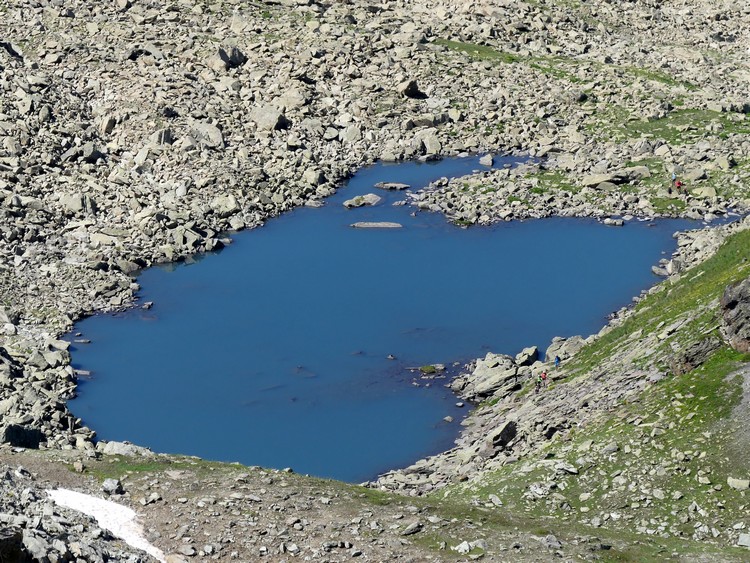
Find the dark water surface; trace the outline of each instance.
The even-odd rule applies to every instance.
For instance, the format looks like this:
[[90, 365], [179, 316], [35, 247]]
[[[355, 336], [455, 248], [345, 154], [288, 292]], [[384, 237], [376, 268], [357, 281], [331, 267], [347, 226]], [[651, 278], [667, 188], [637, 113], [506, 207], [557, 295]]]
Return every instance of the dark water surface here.
[[[676, 246], [671, 233], [689, 225], [687, 221], [630, 222], [623, 228], [605, 227], [592, 220], [547, 219], [462, 229], [447, 223], [443, 216], [390, 205], [406, 195], [372, 188], [377, 181], [400, 181], [418, 188], [439, 177], [462, 175], [480, 167], [475, 157], [428, 164], [377, 165], [361, 171], [321, 209], [299, 209], [270, 221], [262, 228], [238, 234], [229, 248], [191, 264], [152, 268], [139, 275], [143, 300], [156, 302], [153, 309], [90, 317], [74, 327], [94, 343], [72, 347], [74, 367], [93, 371], [92, 379], [80, 381], [79, 396], [69, 407], [105, 440], [130, 440], [157, 450], [280, 468], [356, 482], [451, 447], [466, 413], [440, 379], [429, 387], [412, 385], [415, 375], [404, 368], [431, 363], [465, 361], [490, 351], [514, 354], [531, 343], [546, 347], [553, 336], [598, 332], [608, 314], [657, 281], [649, 268]], [[344, 200], [370, 191], [386, 198], [379, 206], [349, 210], [340, 205]], [[402, 222], [403, 229], [351, 229], [350, 223], [369, 220]]]

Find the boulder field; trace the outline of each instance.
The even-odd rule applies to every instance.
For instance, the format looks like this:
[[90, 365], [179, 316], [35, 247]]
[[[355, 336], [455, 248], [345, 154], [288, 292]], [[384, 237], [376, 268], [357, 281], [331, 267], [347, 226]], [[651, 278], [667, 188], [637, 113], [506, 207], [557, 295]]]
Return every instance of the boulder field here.
[[[100, 494], [105, 478], [121, 478], [125, 486], [106, 493], [139, 510], [149, 538], [173, 562], [192, 559], [449, 560], [545, 560], [553, 556], [593, 558], [618, 549], [636, 560], [700, 550], [706, 560], [743, 560], [748, 545], [746, 449], [732, 431], [747, 424], [747, 378], [742, 369], [724, 372], [747, 352], [747, 272], [741, 259], [746, 223], [683, 233], [676, 254], [655, 267], [668, 278], [621, 312], [598, 335], [560, 338], [548, 352], [563, 358], [559, 371], [530, 351], [513, 358], [488, 354], [450, 384], [460, 396], [481, 404], [453, 451], [386, 475], [366, 489], [309, 480], [287, 473], [218, 465], [151, 454], [131, 445], [95, 444], [95, 433], [69, 412], [65, 401], [76, 393], [77, 378], [63, 334], [85, 315], [130, 307], [139, 288], [134, 274], [150, 265], [179, 260], [230, 244], [232, 231], [253, 228], [296, 206], [320, 206], [356, 169], [378, 160], [433, 159], [448, 155], [482, 154], [481, 166], [491, 166], [493, 154], [528, 154], [526, 165], [437, 182], [410, 197], [410, 205], [440, 213], [461, 226], [555, 215], [597, 217], [616, 227], [633, 217], [674, 216], [709, 219], [748, 209], [750, 139], [750, 8], [745, 3], [704, 0], [558, 2], [549, 0], [325, 2], [298, 0], [143, 1], [7, 0], [0, 7], [0, 456], [3, 463], [0, 550], [4, 561], [148, 561], [150, 556], [117, 540], [85, 517], [53, 505], [43, 489], [62, 485]], [[551, 374], [549, 386], [536, 394], [528, 383], [543, 368]], [[553, 516], [559, 529], [538, 531]], [[376, 203], [376, 194], [350, 205]]]

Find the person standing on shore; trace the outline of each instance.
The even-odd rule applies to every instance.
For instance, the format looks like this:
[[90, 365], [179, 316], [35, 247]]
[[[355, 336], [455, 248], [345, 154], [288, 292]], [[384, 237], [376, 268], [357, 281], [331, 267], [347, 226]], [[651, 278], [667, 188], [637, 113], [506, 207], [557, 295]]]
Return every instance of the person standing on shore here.
[[685, 192], [688, 190], [684, 189], [684, 184], [678, 179], [674, 182], [675, 189], [676, 187], [676, 192], [679, 194], [683, 192], [683, 189]]

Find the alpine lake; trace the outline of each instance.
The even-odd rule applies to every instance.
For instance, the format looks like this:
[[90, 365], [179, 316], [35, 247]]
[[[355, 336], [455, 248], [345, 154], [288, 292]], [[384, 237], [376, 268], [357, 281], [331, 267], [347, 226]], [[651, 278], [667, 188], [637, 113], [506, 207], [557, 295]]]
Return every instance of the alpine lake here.
[[[92, 373], [79, 379], [78, 395], [68, 406], [102, 439], [134, 442], [157, 451], [278, 468], [351, 482], [371, 480], [379, 474], [451, 448], [470, 409], [446, 387], [452, 375], [470, 360], [491, 352], [513, 354], [533, 344], [543, 352], [553, 337], [595, 334], [606, 322], [607, 315], [659, 280], [650, 268], [677, 247], [673, 232], [700, 225], [685, 220], [629, 221], [621, 228], [605, 226], [595, 220], [554, 218], [460, 228], [438, 213], [418, 212], [412, 205], [400, 205], [408, 191], [377, 190], [376, 182], [406, 182], [414, 191], [441, 177], [459, 177], [481, 168], [477, 156], [426, 163], [377, 164], [361, 170], [320, 208], [300, 208], [268, 221], [262, 228], [233, 234], [233, 243], [221, 251], [180, 263], [146, 269], [138, 275], [141, 302], [154, 302], [153, 307], [92, 316], [77, 323], [73, 331], [92, 343], [71, 345], [74, 367]], [[342, 202], [372, 192], [384, 198], [376, 205], [347, 210]], [[425, 380], [416, 367], [441, 363], [447, 370]], [[397, 222], [402, 228], [351, 228], [360, 221]], [[525, 160], [519, 157], [495, 157], [495, 166], [510, 166]]]

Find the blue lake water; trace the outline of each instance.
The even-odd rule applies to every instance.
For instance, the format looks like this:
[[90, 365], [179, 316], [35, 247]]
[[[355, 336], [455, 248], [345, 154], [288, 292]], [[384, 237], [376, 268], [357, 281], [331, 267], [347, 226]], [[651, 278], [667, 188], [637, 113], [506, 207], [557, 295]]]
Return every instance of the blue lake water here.
[[[142, 300], [156, 303], [151, 310], [137, 309], [115, 315], [98, 315], [81, 321], [74, 327], [93, 343], [72, 345], [74, 367], [94, 372], [91, 378], [80, 380], [79, 395], [68, 406], [105, 440], [128, 440], [161, 451], [279, 468], [291, 467], [299, 472], [357, 482], [451, 447], [467, 411], [445, 387], [446, 379], [416, 386], [409, 366], [470, 360], [489, 351], [514, 354], [532, 343], [545, 348], [554, 335], [592, 334], [605, 324], [607, 314], [628, 303], [631, 297], [657, 281], [649, 268], [676, 247], [672, 232], [692, 225], [686, 221], [630, 222], [623, 228], [606, 227], [592, 220], [554, 218], [463, 229], [448, 223], [442, 215], [391, 205], [406, 195], [372, 188], [377, 181], [401, 181], [418, 188], [441, 176], [458, 176], [480, 168], [476, 157], [423, 164], [376, 165], [361, 171], [320, 209], [302, 208], [269, 221], [264, 227], [235, 235], [232, 246], [192, 263], [150, 268], [139, 275]], [[376, 193], [385, 199], [375, 207], [346, 210], [341, 202], [363, 193]], [[353, 229], [348, 225], [357, 221], [397, 221], [403, 229]]]

